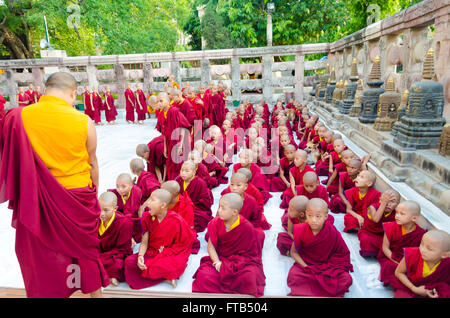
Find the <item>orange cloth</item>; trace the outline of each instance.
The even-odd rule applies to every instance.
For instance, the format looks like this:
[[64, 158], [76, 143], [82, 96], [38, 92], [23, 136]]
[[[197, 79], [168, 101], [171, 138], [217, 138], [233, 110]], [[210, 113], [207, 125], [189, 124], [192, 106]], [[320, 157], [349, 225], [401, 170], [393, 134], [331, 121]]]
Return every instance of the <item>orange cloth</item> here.
[[44, 95], [37, 103], [23, 109], [22, 114], [23, 124], [33, 149], [41, 159], [58, 182], [68, 189], [80, 188], [89, 186], [92, 187], [92, 181], [90, 177], [90, 173], [91, 167], [89, 163], [89, 156], [86, 146], [87, 138], [88, 116], [78, 111], [72, 107], [65, 101], [57, 97]]

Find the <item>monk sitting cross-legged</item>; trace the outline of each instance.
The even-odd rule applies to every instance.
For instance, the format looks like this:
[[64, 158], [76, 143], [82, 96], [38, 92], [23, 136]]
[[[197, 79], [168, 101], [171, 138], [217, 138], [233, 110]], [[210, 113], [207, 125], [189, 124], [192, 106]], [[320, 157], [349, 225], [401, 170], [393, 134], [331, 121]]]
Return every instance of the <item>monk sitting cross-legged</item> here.
[[142, 219], [143, 234], [141, 244], [138, 253], [128, 257], [125, 262], [125, 278], [130, 287], [134, 289], [140, 289], [150, 287], [165, 281], [169, 282], [175, 289], [177, 280], [185, 271], [191, 250], [194, 238], [193, 233], [184, 219], [178, 214], [168, 209], [169, 205], [172, 200], [172, 196], [167, 190], [161, 189], [156, 189], [149, 198], [148, 204], [149, 212], [144, 212]]
[[309, 201], [306, 208], [306, 222], [294, 225], [293, 233], [294, 237], [290, 253], [295, 262], [288, 273], [287, 284], [292, 289], [289, 295], [308, 296], [343, 297], [348, 290], [352, 283], [352, 278], [349, 272], [354, 270], [350, 261], [350, 252], [339, 232], [331, 222], [326, 222], [328, 215], [328, 207], [325, 201], [318, 198], [314, 198]]
[[258, 297], [262, 296], [264, 292], [265, 280], [261, 257], [261, 247], [254, 228], [250, 222], [245, 219], [239, 212], [243, 205], [243, 200], [237, 193], [230, 193], [223, 196], [220, 200], [217, 215], [208, 225], [209, 240], [208, 241], [208, 256], [203, 257], [200, 262], [200, 266], [197, 270], [193, 277], [192, 292], [205, 293], [217, 293], [248, 294]]
[[141, 203], [142, 204], [148, 199], [153, 191], [160, 188], [160, 184], [155, 175], [152, 173], [144, 170], [145, 168], [143, 160], [139, 158], [131, 159], [130, 165], [130, 169], [132, 173], [138, 177], [136, 184], [141, 190], [142, 194]]
[[125, 258], [133, 253], [131, 248], [132, 238], [132, 224], [130, 220], [119, 213], [116, 213], [117, 209], [117, 198], [112, 192], [106, 192], [99, 196], [100, 207], [101, 207], [99, 234], [101, 254], [100, 254], [102, 262], [113, 286], [117, 286], [119, 282], [124, 281], [124, 266]]

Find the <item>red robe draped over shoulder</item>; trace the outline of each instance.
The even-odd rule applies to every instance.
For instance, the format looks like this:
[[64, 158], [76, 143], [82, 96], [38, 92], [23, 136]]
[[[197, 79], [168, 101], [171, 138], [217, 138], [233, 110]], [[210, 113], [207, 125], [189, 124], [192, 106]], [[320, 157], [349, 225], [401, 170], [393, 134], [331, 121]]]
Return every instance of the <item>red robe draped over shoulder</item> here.
[[291, 268], [288, 275], [287, 282], [292, 291], [289, 295], [306, 296], [343, 297], [348, 290], [352, 283], [352, 278], [349, 272], [354, 270], [350, 260], [350, 252], [341, 235], [331, 222], [325, 222], [321, 231], [314, 236], [308, 223], [295, 224], [293, 230], [295, 248], [303, 260], [308, 266], [303, 267], [296, 262]]
[[265, 280], [261, 257], [261, 247], [254, 228], [251, 223], [242, 216], [239, 216], [240, 220], [238, 226], [227, 232], [223, 221], [218, 217], [214, 218], [208, 225], [208, 232], [211, 242], [214, 246], [222, 264], [219, 272], [215, 269], [209, 256], [206, 256], [201, 259], [199, 267], [193, 277], [192, 292], [212, 293], [248, 294], [257, 297], [262, 296], [264, 292]]
[[146, 98], [144, 93], [140, 88], [138, 91], [137, 89], [135, 93], [136, 95], [136, 106], [137, 120], [142, 120], [142, 121], [146, 119], [147, 109], [147, 103]]
[[[91, 293], [109, 284], [109, 279], [101, 261], [98, 234], [100, 210], [96, 188], [65, 189], [55, 178], [32, 148], [24, 128], [21, 116], [22, 108], [13, 108], [0, 123], [0, 152], [1, 156], [0, 181], [0, 204], [9, 200], [9, 208], [13, 210], [12, 225], [16, 230], [16, 253], [21, 269], [25, 287], [28, 297], [69, 297], [73, 292], [80, 290], [84, 293]], [[80, 274], [80, 280], [73, 280], [73, 284], [67, 284], [68, 278], [71, 282], [75, 270]]]
[[[378, 202], [381, 195], [381, 193], [373, 187], [369, 188], [369, 190], [364, 197], [360, 200], [359, 193], [359, 188], [355, 186], [355, 187], [345, 191], [344, 194], [351, 205], [354, 212], [362, 216], [364, 215], [363, 208]], [[344, 226], [345, 224], [344, 232], [348, 232], [350, 230], [359, 230], [359, 224], [357, 219], [349, 213], [346, 213], [344, 217]]]
[[142, 196], [141, 197], [141, 205], [150, 197], [151, 193], [157, 189], [159, 189], [161, 185], [156, 177], [153, 173], [146, 171], [142, 171], [137, 180], [136, 185], [137, 186], [141, 189]]
[[137, 258], [138, 254], [134, 254], [128, 257], [125, 262], [125, 277], [126, 281], [132, 289], [141, 289], [156, 285], [166, 280], [178, 279], [185, 271], [190, 254], [194, 237], [193, 233], [186, 222], [180, 215], [175, 212], [168, 210], [166, 215], [160, 224], [156, 217], [152, 217], [149, 212], [144, 212], [142, 219], [142, 227], [144, 233], [149, 232], [148, 247], [144, 256], [144, 260], [147, 270], [140, 270], [137, 266]]
[[[106, 120], [108, 122], [115, 121], [118, 114], [115, 105], [114, 98], [111, 94], [107, 93], [105, 93], [104, 96], [104, 100], [105, 100], [104, 104]], [[109, 110], [108, 108], [109, 106]]]
[[125, 109], [126, 111], [126, 120], [134, 122], [135, 121], [135, 117], [134, 110], [136, 102], [136, 98], [132, 90], [130, 89], [126, 89], [124, 95], [125, 95], [126, 105]]

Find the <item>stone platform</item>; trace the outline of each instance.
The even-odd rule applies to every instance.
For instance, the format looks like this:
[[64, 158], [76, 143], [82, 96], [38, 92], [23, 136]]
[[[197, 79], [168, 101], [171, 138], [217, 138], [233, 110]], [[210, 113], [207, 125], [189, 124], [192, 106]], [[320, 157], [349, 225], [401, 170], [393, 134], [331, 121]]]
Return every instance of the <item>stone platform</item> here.
[[371, 161], [391, 182], [404, 182], [417, 192], [420, 195], [429, 200], [446, 214], [450, 216], [450, 159], [439, 154], [437, 149], [419, 150], [401, 147], [393, 142], [393, 136], [388, 132], [377, 131], [373, 129], [373, 124], [364, 124], [358, 121], [358, 117], [351, 117], [339, 113], [337, 109], [331, 105], [321, 101], [314, 101], [309, 104], [310, 109], [314, 112], [332, 129], [338, 130], [347, 136], [353, 142], [366, 152], [371, 154]]

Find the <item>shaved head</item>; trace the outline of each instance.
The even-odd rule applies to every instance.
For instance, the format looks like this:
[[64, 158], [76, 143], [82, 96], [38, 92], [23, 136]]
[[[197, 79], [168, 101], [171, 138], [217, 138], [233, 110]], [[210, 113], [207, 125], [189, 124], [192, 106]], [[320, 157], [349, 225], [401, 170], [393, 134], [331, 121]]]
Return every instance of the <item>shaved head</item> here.
[[152, 192], [152, 196], [156, 197], [158, 200], [164, 203], [168, 206], [171, 203], [172, 199], [172, 194], [168, 191], [164, 189], [157, 189]]
[[290, 150], [295, 151], [296, 149], [296, 147], [294, 145], [290, 144], [289, 144], [284, 147], [285, 149], [286, 150]]
[[58, 72], [50, 75], [47, 80], [45, 84], [46, 88], [50, 90], [58, 90], [67, 93], [71, 92], [77, 88], [77, 84], [76, 80], [70, 73], [64, 72]]
[[421, 213], [421, 208], [419, 204], [415, 201], [411, 200], [406, 200], [400, 203], [400, 204], [405, 207], [406, 212], [413, 216], [419, 216]]
[[361, 169], [362, 165], [362, 162], [361, 161], [356, 159], [353, 159], [349, 161], [349, 165], [350, 165], [358, 169]]
[[248, 179], [246, 175], [242, 173], [238, 172], [236, 172], [232, 174], [231, 179], [232, 180], [236, 182], [242, 182], [247, 183], [248, 181]]
[[149, 148], [147, 144], [139, 144], [136, 148], [136, 155], [141, 156], [139, 157], [143, 157], [145, 153], [149, 152]]
[[136, 159], [132, 159], [130, 163], [130, 168], [132, 171], [133, 172], [141, 173], [145, 168], [144, 161], [140, 158], [134, 158]]
[[317, 209], [321, 211], [322, 213], [327, 214], [328, 214], [328, 206], [326, 202], [322, 199], [318, 198], [314, 198], [308, 201], [306, 208], [308, 209], [312, 208], [313, 209]]
[[245, 175], [247, 178], [247, 180], [249, 183], [252, 179], [252, 173], [250, 169], [246, 168], [241, 168], [236, 171], [238, 172]]
[[180, 186], [178, 182], [174, 180], [170, 180], [161, 184], [161, 189], [164, 189], [168, 191], [173, 195], [171, 196], [176, 196], [179, 194], [180, 190]]
[[241, 211], [243, 204], [243, 200], [239, 194], [235, 193], [229, 193], [227, 194], [226, 194], [220, 199], [226, 202], [230, 207], [233, 210]]
[[353, 151], [352, 151], [348, 149], [346, 150], [345, 150], [341, 152], [341, 156], [352, 156], [354, 155]]
[[424, 236], [426, 236], [434, 242], [438, 243], [440, 245], [442, 252], [450, 252], [450, 235], [446, 232], [442, 230], [436, 229], [432, 229], [424, 234]]
[[117, 206], [117, 196], [112, 192], [108, 192], [110, 191], [102, 193], [99, 197], [99, 201], [104, 202], [102, 203], [110, 204], [113, 206]]
[[157, 100], [157, 96], [153, 95], [151, 95], [149, 99], [149, 101], [150, 105], [154, 105], [156, 104], [158, 99]]
[[309, 171], [305, 173], [303, 177], [303, 182], [304, 184], [308, 184], [317, 183], [317, 175], [316, 173], [312, 171]]
[[309, 201], [309, 199], [305, 196], [294, 196], [289, 202], [289, 206], [297, 212], [304, 212], [306, 211], [306, 207]]
[[299, 156], [300, 157], [306, 161], [307, 159], [308, 154], [307, 153], [306, 151], [300, 149], [296, 150], [295, 155], [295, 156]]
[[190, 160], [186, 160], [188, 161], [183, 162], [182, 166], [188, 166], [194, 170], [198, 167], [197, 166], [194, 161]]
[[131, 185], [133, 184], [132, 178], [130, 174], [126, 173], [124, 173], [120, 174], [117, 178], [117, 181], [119, 181], [119, 180], [123, 182], [125, 182]]
[[342, 135], [338, 133], [334, 133], [333, 136], [333, 140], [342, 139]]

